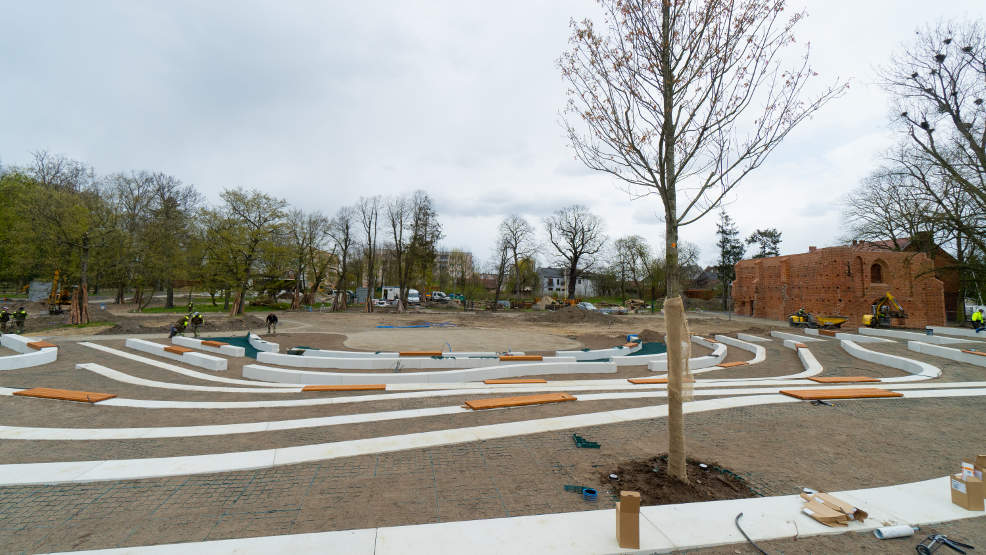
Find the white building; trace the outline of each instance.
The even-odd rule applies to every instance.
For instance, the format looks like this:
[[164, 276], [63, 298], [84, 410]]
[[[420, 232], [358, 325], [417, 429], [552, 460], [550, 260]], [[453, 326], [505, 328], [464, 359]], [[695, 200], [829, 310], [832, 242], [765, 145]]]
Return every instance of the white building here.
[[[567, 297], [568, 291], [568, 273], [567, 269], [557, 268], [542, 268], [537, 271], [539, 279], [541, 293], [557, 297], [563, 298]], [[586, 274], [576, 278], [575, 293], [575, 297], [592, 297], [596, 296], [596, 289], [594, 281]]]

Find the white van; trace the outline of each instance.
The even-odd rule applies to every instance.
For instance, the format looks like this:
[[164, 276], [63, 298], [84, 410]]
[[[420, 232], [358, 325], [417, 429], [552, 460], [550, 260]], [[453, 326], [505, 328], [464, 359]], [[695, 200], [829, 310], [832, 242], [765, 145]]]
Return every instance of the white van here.
[[414, 289], [409, 289], [408, 294], [407, 301], [409, 305], [416, 305], [420, 304], [420, 295], [418, 290]]

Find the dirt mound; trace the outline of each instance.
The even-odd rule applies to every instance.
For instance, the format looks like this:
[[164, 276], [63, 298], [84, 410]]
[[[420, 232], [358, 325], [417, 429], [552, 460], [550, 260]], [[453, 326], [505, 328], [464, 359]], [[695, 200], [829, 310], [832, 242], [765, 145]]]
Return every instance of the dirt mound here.
[[621, 323], [618, 317], [599, 313], [599, 312], [583, 310], [572, 306], [568, 306], [554, 311], [549, 311], [545, 313], [533, 315], [529, 321], [540, 323], [560, 323], [564, 324], [579, 323], [585, 323], [607, 325], [617, 325]]
[[638, 334], [642, 342], [646, 343], [653, 342], [664, 342], [664, 333], [660, 332], [650, 329], [645, 329]]
[[[155, 317], [151, 318], [139, 317], [124, 317], [118, 318], [114, 326], [102, 332], [104, 334], [130, 334], [153, 333], [168, 333], [171, 327], [178, 319], [180, 315], [174, 315], [174, 317]], [[234, 317], [211, 317], [205, 314], [205, 321], [200, 328], [201, 332], [256, 330], [265, 328], [265, 323], [261, 318], [251, 315], [246, 315]]]
[[[691, 484], [684, 484], [667, 475], [667, 454], [649, 458], [650, 459], [624, 461], [614, 469], [599, 472], [599, 481], [602, 491], [611, 491], [617, 494], [621, 490], [641, 492], [641, 503], [645, 505], [658, 505], [729, 499], [737, 499], [754, 497], [758, 495], [740, 476], [711, 462], [703, 468], [700, 461], [687, 459], [687, 473]], [[610, 474], [615, 474], [617, 479], [610, 478]]]

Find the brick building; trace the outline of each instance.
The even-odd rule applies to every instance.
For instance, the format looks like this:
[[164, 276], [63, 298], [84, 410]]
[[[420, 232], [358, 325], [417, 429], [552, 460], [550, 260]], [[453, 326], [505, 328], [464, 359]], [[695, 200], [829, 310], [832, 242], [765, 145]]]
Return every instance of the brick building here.
[[848, 246], [817, 249], [811, 246], [808, 253], [740, 261], [736, 266], [736, 279], [731, 287], [736, 314], [781, 320], [802, 307], [817, 315], [839, 315], [849, 317], [846, 327], [861, 326], [861, 315], [871, 313], [871, 306], [889, 291], [895, 296], [908, 315], [907, 320], [894, 320], [893, 325], [915, 328], [945, 324], [945, 306], [942, 282], [933, 275], [933, 262], [923, 253], [882, 251]]

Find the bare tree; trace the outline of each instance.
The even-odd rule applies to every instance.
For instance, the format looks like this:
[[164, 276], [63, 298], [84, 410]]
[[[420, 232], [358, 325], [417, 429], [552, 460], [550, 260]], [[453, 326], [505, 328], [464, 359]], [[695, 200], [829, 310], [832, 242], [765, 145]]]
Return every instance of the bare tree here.
[[499, 226], [501, 240], [509, 252], [512, 260], [515, 285], [514, 294], [519, 295], [521, 291], [521, 276], [520, 261], [524, 258], [533, 256], [537, 249], [535, 240], [534, 229], [527, 220], [517, 214], [506, 217]]
[[559, 261], [563, 263], [568, 273], [568, 299], [574, 298], [577, 278], [592, 267], [596, 261], [596, 256], [602, 249], [606, 240], [601, 219], [587, 210], [584, 206], [574, 205], [559, 210], [544, 220], [550, 244], [554, 247]]
[[334, 249], [337, 254], [338, 264], [337, 281], [335, 287], [335, 296], [333, 304], [333, 311], [346, 311], [348, 307], [348, 296], [345, 288], [346, 278], [349, 272], [349, 258], [355, 244], [354, 231], [354, 207], [345, 206], [340, 208], [330, 223], [328, 232], [334, 244]]
[[490, 309], [495, 312], [499, 307], [500, 293], [505, 281], [510, 258], [510, 248], [504, 243], [502, 235], [498, 240], [494, 250], [493, 265], [493, 269], [496, 276], [495, 284], [496, 284], [493, 303]]
[[366, 312], [373, 312], [374, 307], [373, 302], [375, 287], [377, 252], [377, 238], [379, 227], [379, 218], [381, 206], [381, 199], [378, 195], [373, 197], [361, 197], [357, 207], [365, 239], [364, 247], [366, 258], [367, 282], [368, 290], [365, 307]]
[[398, 313], [406, 310], [409, 286], [415, 269], [423, 270], [434, 259], [435, 247], [442, 234], [431, 198], [423, 191], [418, 190], [408, 197], [401, 196], [391, 199], [387, 205], [387, 215], [392, 233], [392, 252], [398, 278], [399, 293], [397, 307]]
[[571, 49], [560, 58], [561, 72], [569, 84], [566, 125], [575, 154], [587, 167], [613, 175], [643, 195], [657, 194], [665, 212], [666, 289], [669, 296], [679, 295], [678, 230], [708, 214], [747, 175], [762, 164], [789, 132], [844, 89], [833, 85], [808, 102], [800, 100], [813, 72], [808, 64], [807, 51], [796, 66], [787, 70], [779, 63], [787, 47], [793, 43], [792, 27], [804, 16], [802, 11], [785, 20], [782, 16], [783, 0], [599, 0], [606, 14], [603, 30], [598, 30], [590, 19], [572, 25]]
[[295, 278], [294, 283], [291, 308], [296, 309], [300, 308], [303, 298], [303, 293], [308, 289], [304, 282], [307, 275], [315, 258], [314, 252], [322, 249], [329, 231], [329, 222], [325, 215], [317, 211], [307, 214], [298, 209], [290, 211], [287, 218], [286, 229], [290, 243], [291, 257]]

